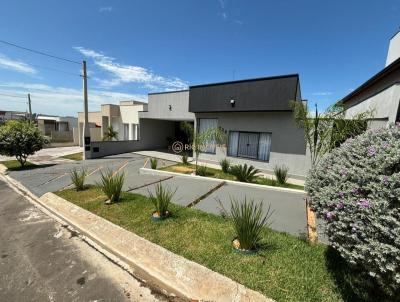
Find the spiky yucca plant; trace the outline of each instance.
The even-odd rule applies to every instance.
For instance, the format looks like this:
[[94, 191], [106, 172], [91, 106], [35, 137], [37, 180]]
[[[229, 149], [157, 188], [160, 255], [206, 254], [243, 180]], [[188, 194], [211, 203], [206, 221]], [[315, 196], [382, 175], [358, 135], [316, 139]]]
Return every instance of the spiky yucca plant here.
[[205, 165], [201, 165], [199, 166], [198, 166], [197, 170], [196, 175], [203, 176], [207, 176], [208, 171], [206, 166]]
[[221, 159], [219, 163], [221, 167], [221, 170], [225, 173], [229, 173], [230, 163], [230, 161], [228, 159], [224, 158], [222, 159]]
[[189, 160], [189, 157], [187, 153], [183, 153], [181, 157], [182, 162], [184, 165], [188, 165], [189, 163], [188, 158]]
[[74, 168], [70, 173], [71, 180], [76, 190], [77, 191], [81, 191], [85, 189], [85, 179], [87, 172], [86, 174], [86, 169], [82, 168], [83, 169], [79, 170], [76, 168]]
[[150, 163], [151, 169], [157, 169], [158, 161], [158, 159], [156, 158], [150, 158]]
[[108, 199], [108, 203], [118, 202], [120, 200], [120, 196], [122, 191], [123, 183], [124, 185], [125, 176], [123, 172], [122, 173], [114, 172], [111, 170], [107, 170], [105, 173], [101, 172], [101, 180], [99, 184], [98, 184], [101, 188], [103, 192], [107, 197]]
[[284, 185], [287, 181], [289, 168], [287, 166], [283, 165], [281, 166], [275, 166], [274, 169], [274, 173], [277, 181], [279, 185]]
[[268, 223], [273, 213], [269, 205], [265, 214], [262, 208], [262, 202], [256, 203], [253, 199], [249, 200], [245, 197], [243, 201], [240, 201], [234, 198], [231, 198], [231, 207], [229, 215], [231, 219], [238, 239], [240, 243], [240, 249], [247, 250], [256, 250], [260, 245], [262, 238], [261, 234], [264, 227], [268, 226]]
[[168, 214], [168, 209], [171, 202], [172, 198], [176, 191], [177, 190], [173, 191], [171, 189], [167, 187], [163, 187], [161, 183], [158, 183], [156, 186], [154, 195], [152, 192], [148, 191], [149, 193], [149, 197], [155, 208], [155, 210], [159, 215], [160, 218], [165, 218]]
[[245, 182], [252, 182], [256, 175], [256, 174], [260, 172], [260, 171], [253, 166], [252, 165], [248, 166], [246, 164], [242, 165], [236, 165], [231, 167], [230, 169], [230, 173], [236, 177], [238, 181]]

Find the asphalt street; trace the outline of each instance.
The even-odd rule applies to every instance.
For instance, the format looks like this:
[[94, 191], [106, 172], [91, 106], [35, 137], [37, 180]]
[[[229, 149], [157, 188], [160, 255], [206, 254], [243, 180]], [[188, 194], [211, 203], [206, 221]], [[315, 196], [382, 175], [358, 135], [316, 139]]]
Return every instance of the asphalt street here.
[[4, 182], [0, 182], [0, 301], [16, 301], [20, 302], [29, 301], [137, 301], [168, 301], [165, 296], [153, 294], [150, 289], [85, 243], [78, 237], [73, 234], [35, 207], [26, 199], [9, 188]]

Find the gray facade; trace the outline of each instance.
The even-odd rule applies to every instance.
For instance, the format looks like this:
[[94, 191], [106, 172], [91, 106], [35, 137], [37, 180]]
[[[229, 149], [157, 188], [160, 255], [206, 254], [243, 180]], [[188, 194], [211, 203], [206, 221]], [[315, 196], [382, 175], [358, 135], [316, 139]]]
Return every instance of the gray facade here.
[[179, 91], [148, 94], [148, 110], [143, 112], [139, 112], [139, 119], [156, 119], [176, 121], [194, 121], [194, 114], [189, 111], [189, 91], [185, 90]]
[[195, 112], [196, 122], [195, 127], [197, 132], [201, 132], [203, 128], [212, 127], [218, 127], [225, 132], [227, 139], [225, 146], [209, 147], [200, 155], [200, 159], [216, 163], [221, 159], [226, 157], [234, 164], [245, 164], [252, 165], [266, 173], [272, 174], [274, 167], [283, 164], [287, 166], [291, 177], [303, 179], [310, 166], [310, 159], [304, 137], [303, 129], [298, 128], [294, 120], [292, 111], [290, 107], [290, 101], [301, 101], [301, 94], [298, 74], [283, 76], [196, 86], [191, 86], [189, 96], [190, 100], [189, 110]]
[[[215, 153], [201, 153], [200, 158], [201, 159], [218, 163], [220, 159], [227, 157], [233, 164], [250, 164], [261, 170], [265, 173], [272, 174], [275, 166], [285, 164], [289, 169], [289, 173], [292, 177], [302, 179], [306, 174], [310, 166], [310, 159], [304, 137], [304, 133], [302, 129], [298, 128], [294, 121], [292, 112], [238, 112], [230, 113], [223, 112], [219, 113], [196, 113], [196, 125], [202, 118], [208, 118], [217, 119], [218, 127], [222, 128], [228, 138], [226, 146], [216, 147]], [[269, 159], [265, 161], [261, 160], [248, 158], [241, 156], [230, 156], [228, 151], [229, 143], [229, 133], [233, 131], [248, 133], [269, 133], [271, 138], [269, 154]]]

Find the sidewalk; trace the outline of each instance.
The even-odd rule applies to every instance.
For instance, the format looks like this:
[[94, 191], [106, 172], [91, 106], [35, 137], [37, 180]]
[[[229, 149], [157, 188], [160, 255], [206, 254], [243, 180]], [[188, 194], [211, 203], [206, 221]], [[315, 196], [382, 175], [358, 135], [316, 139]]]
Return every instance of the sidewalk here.
[[[37, 165], [42, 164], [47, 164], [58, 163], [69, 162], [72, 160], [61, 158], [59, 157], [80, 152], [82, 152], [82, 147], [76, 146], [68, 147], [47, 148], [43, 149], [28, 157], [28, 161]], [[15, 160], [15, 157], [8, 157], [0, 155], [0, 161]]]

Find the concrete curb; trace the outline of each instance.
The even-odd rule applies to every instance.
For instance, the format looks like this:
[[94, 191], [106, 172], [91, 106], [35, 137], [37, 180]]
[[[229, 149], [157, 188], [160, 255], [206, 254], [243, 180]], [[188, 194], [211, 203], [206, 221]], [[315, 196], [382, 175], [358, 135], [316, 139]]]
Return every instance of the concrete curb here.
[[122, 228], [51, 193], [46, 193], [40, 198], [40, 202], [47, 208], [78, 229], [87, 236], [131, 265], [139, 275], [146, 274], [145, 278], [157, 283], [161, 286], [177, 294], [191, 299], [211, 301], [274, 301], [255, 291], [251, 290], [236, 282], [196, 263], [177, 255]]
[[7, 173], [8, 169], [5, 165], [1, 164], [0, 165], [0, 174], [3, 174]]
[[234, 281], [209, 269], [175, 254], [151, 242], [69, 202], [52, 193], [47, 193], [38, 198], [17, 181], [8, 176], [4, 172], [0, 172], [0, 179], [7, 182], [17, 192], [27, 197], [44, 212], [62, 224], [68, 224], [69, 227], [82, 233], [82, 237], [90, 244], [97, 248], [108, 257], [119, 263], [123, 267], [125, 263], [129, 266], [128, 271], [149, 283], [155, 285], [179, 296], [202, 301], [229, 301], [246, 302], [255, 301], [272, 302], [275, 301]]
[[250, 183], [246, 183], [237, 181], [220, 179], [208, 177], [199, 176], [167, 171], [150, 169], [146, 168], [140, 168], [140, 174], [155, 175], [170, 175], [180, 177], [190, 178], [195, 179], [215, 181], [223, 181], [228, 184], [232, 184], [245, 187], [255, 188], [285, 192], [292, 193], [301, 194], [303, 195], [307, 193], [303, 190], [286, 188], [263, 185]]

